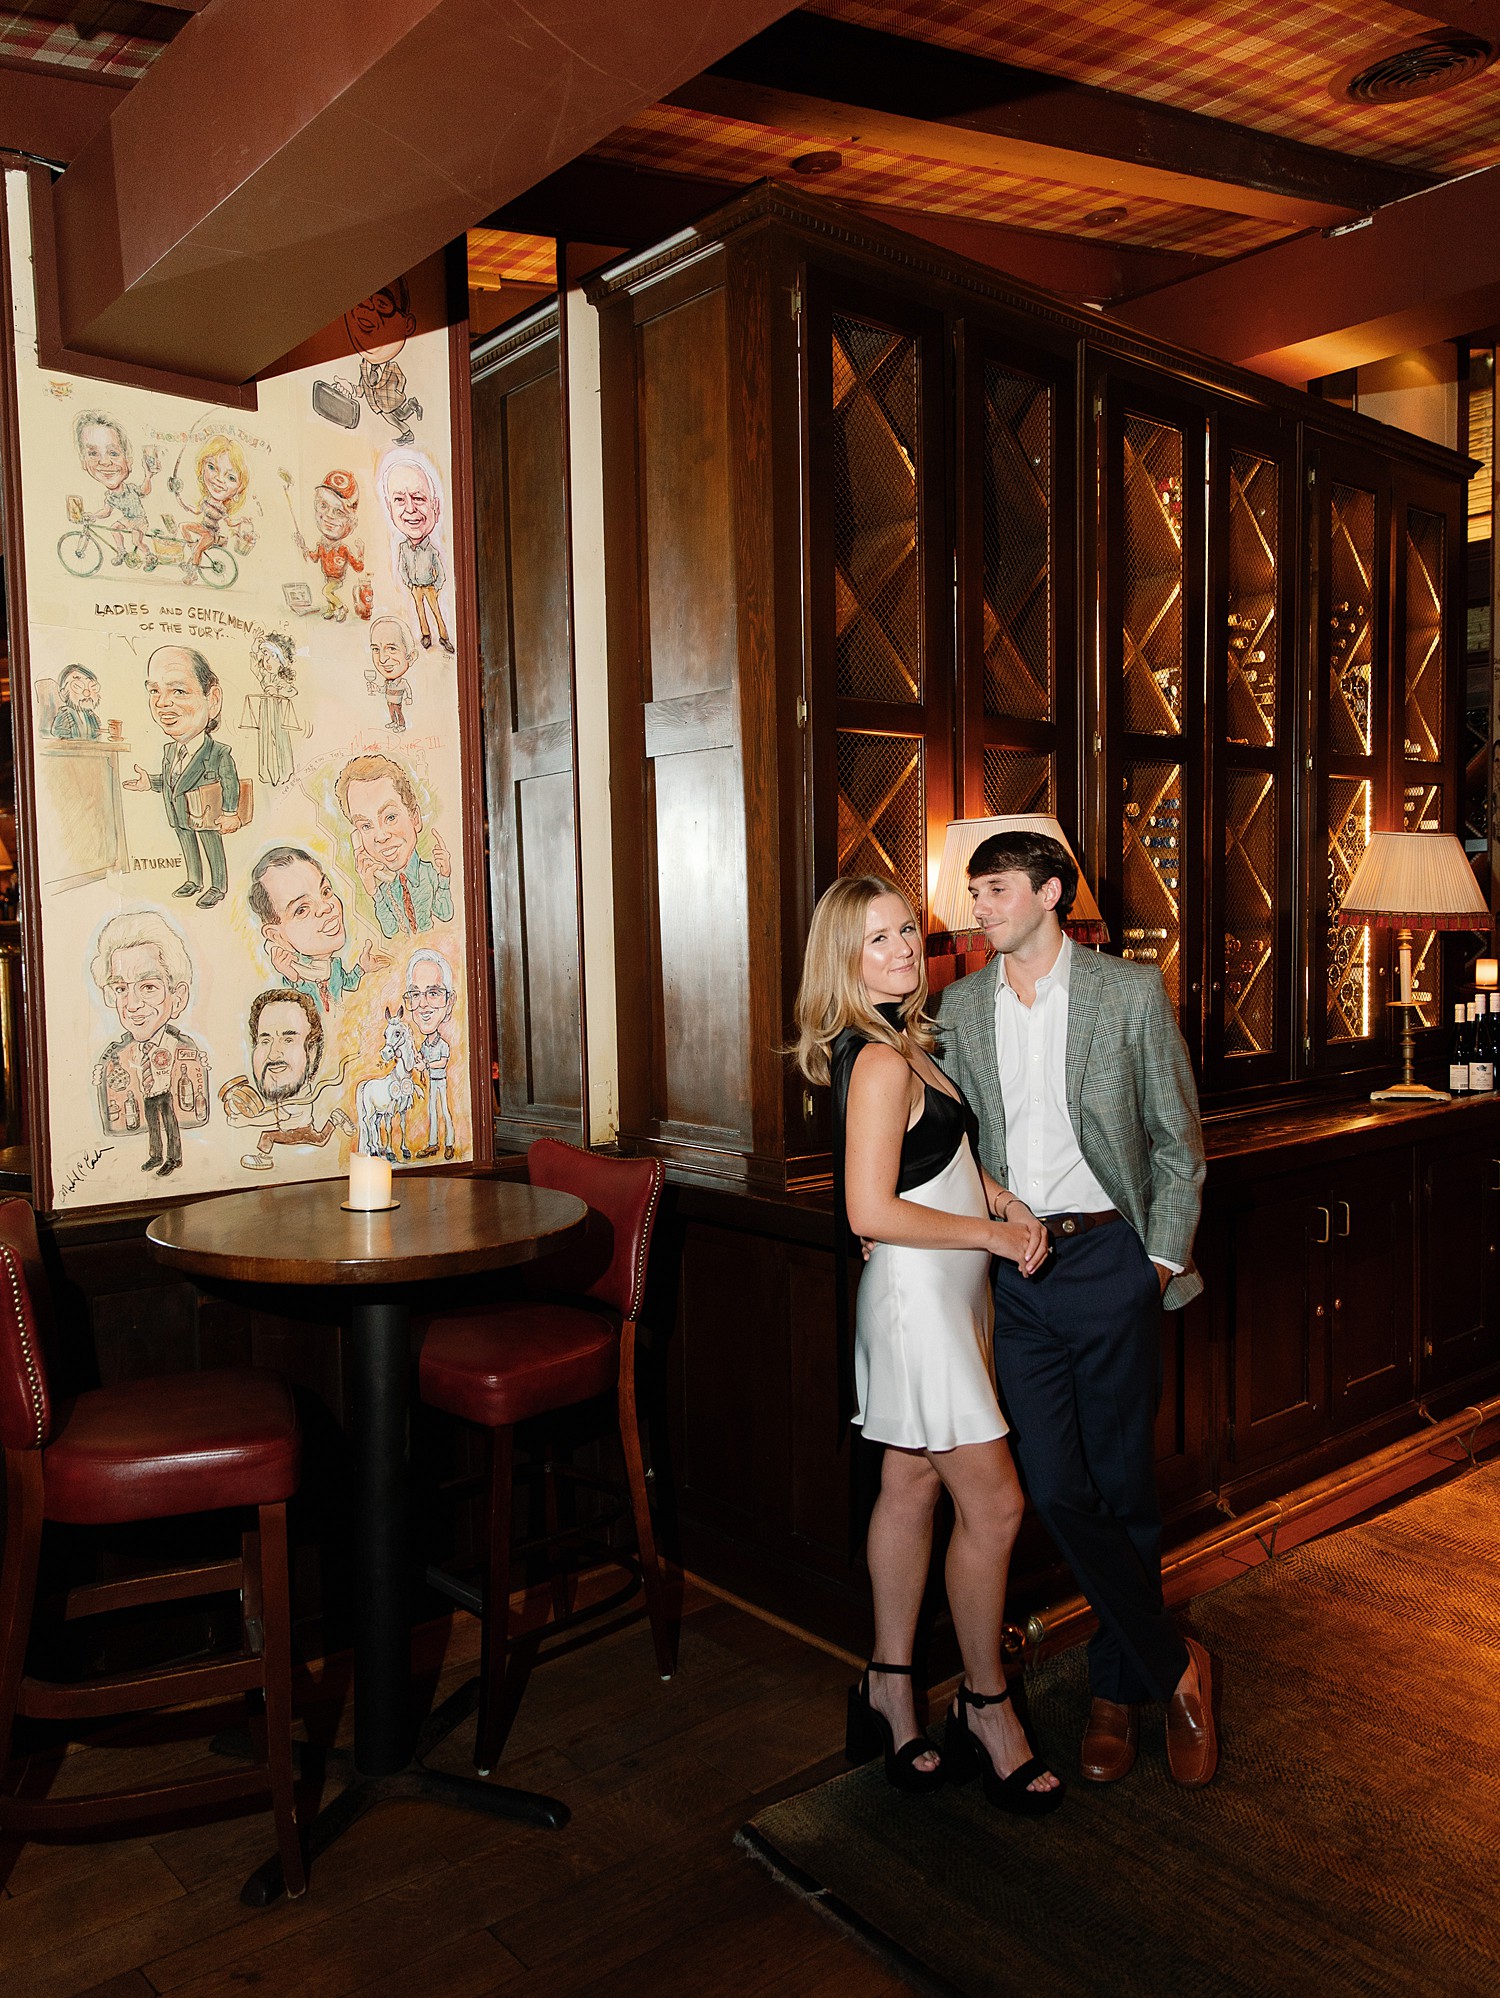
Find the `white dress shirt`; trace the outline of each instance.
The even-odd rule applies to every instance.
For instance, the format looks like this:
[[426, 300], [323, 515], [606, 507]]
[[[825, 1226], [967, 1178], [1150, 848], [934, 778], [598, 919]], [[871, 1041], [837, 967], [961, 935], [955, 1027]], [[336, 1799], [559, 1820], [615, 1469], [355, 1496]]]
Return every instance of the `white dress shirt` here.
[[[1028, 1008], [1008, 981], [1006, 956], [999, 956], [995, 1009], [996, 1056], [1005, 1118], [1009, 1187], [1041, 1218], [1057, 1214], [1101, 1212], [1114, 1204], [1084, 1159], [1069, 1113], [1066, 1092], [1066, 1063], [1072, 942], [1065, 934], [1052, 968], [1036, 980], [1034, 1001]], [[1162, 1264], [1178, 1274], [1180, 1265]]]

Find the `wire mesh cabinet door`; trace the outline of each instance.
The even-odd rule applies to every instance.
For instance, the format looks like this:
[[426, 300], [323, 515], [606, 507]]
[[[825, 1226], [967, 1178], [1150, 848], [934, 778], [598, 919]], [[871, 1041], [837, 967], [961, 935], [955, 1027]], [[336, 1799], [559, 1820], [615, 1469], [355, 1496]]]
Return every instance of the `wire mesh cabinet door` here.
[[1096, 871], [1078, 822], [1075, 402], [1076, 358], [1050, 355], [1021, 345], [1006, 332], [969, 320], [958, 349], [958, 704], [962, 809], [964, 817], [1045, 812], [1059, 817], [1091, 877]]
[[815, 874], [819, 891], [836, 875], [874, 874], [894, 881], [921, 915], [927, 902], [929, 853], [936, 859], [953, 805], [953, 712], [952, 563], [948, 508], [945, 323], [941, 315], [816, 269], [808, 274], [805, 311], [806, 497]]
[[1387, 948], [1375, 929], [1340, 924], [1337, 913], [1373, 830], [1389, 822], [1390, 482], [1388, 466], [1347, 447], [1320, 440], [1309, 453], [1306, 477], [1308, 506], [1310, 717], [1310, 818], [1304, 849], [1308, 874], [1308, 999], [1302, 1046], [1304, 1064], [1316, 1071], [1347, 1072], [1373, 1064], [1387, 1047]]
[[1292, 853], [1296, 814], [1297, 650], [1295, 641], [1296, 451], [1289, 427], [1230, 411], [1215, 416], [1211, 440], [1205, 752], [1209, 833], [1204, 1088], [1226, 1093], [1289, 1078], [1293, 1063], [1292, 990], [1295, 957]]
[[1205, 826], [1203, 781], [1204, 669], [1203, 633], [1207, 410], [1123, 380], [1111, 382], [1095, 403], [1103, 433], [1103, 534], [1099, 552], [1104, 666], [1097, 737], [1104, 749], [1098, 807], [1109, 892], [1103, 909], [1122, 956], [1158, 969], [1191, 1051], [1201, 1059]]

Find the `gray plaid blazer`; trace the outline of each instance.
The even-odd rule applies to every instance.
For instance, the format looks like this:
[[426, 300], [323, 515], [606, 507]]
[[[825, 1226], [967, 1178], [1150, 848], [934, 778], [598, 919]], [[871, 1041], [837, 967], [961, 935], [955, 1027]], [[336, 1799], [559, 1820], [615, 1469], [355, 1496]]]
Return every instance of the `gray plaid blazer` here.
[[[1205, 1163], [1195, 1084], [1187, 1051], [1157, 970], [1074, 946], [1070, 976], [1065, 1071], [1068, 1112], [1085, 1161], [1115, 1206], [1136, 1230], [1150, 1255], [1184, 1267], [1165, 1290], [1164, 1307], [1179, 1308], [1204, 1289], [1190, 1256], [1199, 1216]], [[981, 971], [956, 981], [941, 993], [938, 1006], [944, 1068], [962, 1087], [979, 1119], [982, 1165], [998, 1182], [1008, 1186], [1005, 1118], [996, 1056], [995, 1012], [998, 965], [994, 960]]]

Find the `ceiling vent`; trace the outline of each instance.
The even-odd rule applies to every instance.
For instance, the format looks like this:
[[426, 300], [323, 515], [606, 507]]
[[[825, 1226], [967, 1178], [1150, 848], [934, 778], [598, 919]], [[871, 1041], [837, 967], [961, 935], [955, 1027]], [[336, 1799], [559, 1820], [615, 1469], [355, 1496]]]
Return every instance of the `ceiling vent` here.
[[1446, 90], [1486, 70], [1495, 59], [1496, 51], [1489, 43], [1475, 36], [1456, 31], [1392, 52], [1359, 70], [1344, 86], [1344, 96], [1358, 104], [1380, 105], [1404, 102]]

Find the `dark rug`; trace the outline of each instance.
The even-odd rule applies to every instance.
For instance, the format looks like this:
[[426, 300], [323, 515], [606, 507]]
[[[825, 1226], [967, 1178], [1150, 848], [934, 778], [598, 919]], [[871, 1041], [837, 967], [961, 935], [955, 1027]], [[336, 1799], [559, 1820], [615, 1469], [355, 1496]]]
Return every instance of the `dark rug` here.
[[[1181, 1791], [1167, 1774], [1160, 1708], [1143, 1713], [1141, 1758], [1128, 1780], [1102, 1789], [1072, 1781], [1065, 1807], [1038, 1825], [1008, 1819], [987, 1807], [976, 1784], [921, 1799], [892, 1792], [876, 1763], [764, 1811], [741, 1833], [741, 1843], [928, 1989], [966, 1994], [1109, 1994], [1109, 1998], [1365, 1994], [1500, 1995], [1500, 1466], [1490, 1466], [1252, 1571], [1194, 1604], [1191, 1622], [1221, 1666], [1223, 1755], [1218, 1780], [1206, 1791]], [[1033, 1736], [1058, 1772], [1072, 1778], [1089, 1697], [1081, 1647], [1048, 1662], [1027, 1679]]]

